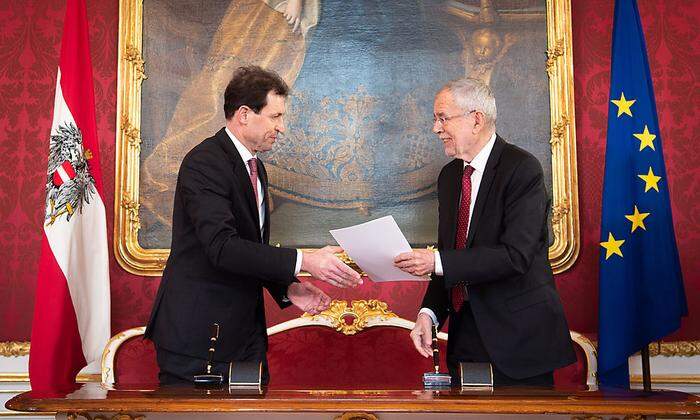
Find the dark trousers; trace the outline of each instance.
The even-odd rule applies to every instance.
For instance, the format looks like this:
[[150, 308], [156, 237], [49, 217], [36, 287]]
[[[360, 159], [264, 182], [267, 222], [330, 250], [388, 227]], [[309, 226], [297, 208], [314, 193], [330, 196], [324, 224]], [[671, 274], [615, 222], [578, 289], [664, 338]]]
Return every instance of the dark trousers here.
[[459, 362], [485, 362], [492, 363], [494, 386], [524, 386], [553, 387], [553, 371], [531, 377], [519, 379], [512, 378], [506, 375], [493, 364], [482, 340], [471, 309], [469, 302], [465, 302], [460, 311], [451, 315], [449, 323], [449, 335], [447, 357], [448, 369], [455, 387], [460, 385], [460, 375]]
[[[159, 382], [164, 385], [185, 384], [190, 384], [194, 382], [194, 375], [206, 373], [207, 360], [193, 357], [169, 351], [161, 347], [156, 346], [157, 360], [160, 369], [159, 376]], [[215, 362], [212, 363], [212, 374], [222, 374], [224, 384], [228, 383], [229, 368], [230, 362]], [[262, 380], [263, 385], [269, 384], [269, 374], [267, 366], [267, 361], [264, 355], [252, 355], [240, 361], [262, 361], [263, 365]]]

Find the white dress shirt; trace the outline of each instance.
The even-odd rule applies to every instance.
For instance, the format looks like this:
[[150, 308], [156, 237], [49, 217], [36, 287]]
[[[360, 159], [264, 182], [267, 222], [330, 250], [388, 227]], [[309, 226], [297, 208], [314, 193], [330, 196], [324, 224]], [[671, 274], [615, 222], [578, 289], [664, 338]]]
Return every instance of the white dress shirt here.
[[[471, 176], [471, 182], [472, 186], [469, 213], [469, 222], [468, 226], [470, 226], [472, 217], [474, 212], [475, 204], [478, 193], [488, 159], [495, 143], [496, 135], [494, 132], [486, 144], [470, 162], [464, 162], [464, 168], [468, 165], [472, 166], [474, 170]], [[440, 276], [444, 275], [440, 254], [438, 249], [435, 252], [435, 262], [434, 273]], [[421, 308], [419, 313], [427, 313], [431, 318], [434, 324], [439, 323], [435, 314], [430, 308]]]
[[[249, 176], [250, 178], [250, 167], [248, 161], [253, 158], [257, 158], [256, 154], [252, 154], [235, 136], [228, 128], [224, 128], [226, 132], [231, 139], [242, 159]], [[260, 227], [261, 237], [263, 234], [265, 217], [264, 204], [265, 197], [260, 178], [258, 176], [257, 183], [257, 198]], [[298, 275], [301, 269], [303, 255], [301, 250], [297, 249], [297, 256], [294, 275]]]

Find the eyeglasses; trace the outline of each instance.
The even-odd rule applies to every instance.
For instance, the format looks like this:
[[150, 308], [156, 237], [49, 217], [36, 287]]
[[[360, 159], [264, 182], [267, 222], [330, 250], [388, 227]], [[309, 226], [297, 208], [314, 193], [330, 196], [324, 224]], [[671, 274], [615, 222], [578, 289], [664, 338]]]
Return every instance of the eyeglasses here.
[[445, 123], [453, 119], [467, 116], [478, 111], [475, 109], [466, 113], [454, 115], [452, 116], [434, 116], [433, 121], [433, 125], [435, 125], [438, 121], [442, 127]]

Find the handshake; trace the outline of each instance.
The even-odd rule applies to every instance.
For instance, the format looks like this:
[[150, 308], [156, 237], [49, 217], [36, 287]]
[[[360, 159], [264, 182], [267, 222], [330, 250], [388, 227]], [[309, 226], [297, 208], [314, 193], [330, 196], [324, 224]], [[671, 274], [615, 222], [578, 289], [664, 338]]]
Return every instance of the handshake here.
[[[361, 275], [344, 263], [334, 254], [344, 252], [340, 246], [327, 246], [318, 250], [303, 252], [301, 269], [309, 273], [315, 278], [340, 288], [355, 287], [362, 284]], [[300, 282], [289, 285], [287, 292], [287, 297], [298, 308], [313, 315], [318, 314], [330, 306], [331, 298], [324, 292], [309, 282]], [[426, 275], [433, 271], [435, 260], [434, 252], [429, 250], [414, 250], [414, 251], [402, 253], [395, 257], [394, 266], [407, 273], [418, 276]]]
[[[343, 252], [342, 248], [338, 246], [328, 246], [314, 251], [303, 251], [301, 270], [310, 273], [314, 278], [340, 288], [355, 287], [363, 283], [360, 274], [341, 261], [335, 254]], [[288, 299], [298, 308], [313, 315], [318, 314], [330, 306], [331, 298], [319, 288], [308, 282], [295, 282], [288, 287], [287, 294]]]

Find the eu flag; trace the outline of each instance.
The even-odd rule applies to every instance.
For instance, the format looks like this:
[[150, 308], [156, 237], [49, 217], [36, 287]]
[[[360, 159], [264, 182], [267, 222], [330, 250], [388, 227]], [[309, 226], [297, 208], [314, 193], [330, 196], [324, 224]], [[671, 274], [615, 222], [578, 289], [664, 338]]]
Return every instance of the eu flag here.
[[611, 65], [611, 75], [601, 229], [599, 293], [599, 346], [598, 377], [601, 385], [629, 388], [628, 357], [679, 328], [681, 317], [688, 313], [670, 206], [669, 193], [656, 108], [643, 31], [636, 0], [617, 0], [615, 5]]

